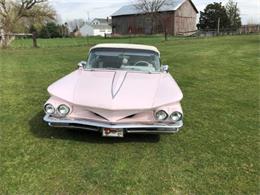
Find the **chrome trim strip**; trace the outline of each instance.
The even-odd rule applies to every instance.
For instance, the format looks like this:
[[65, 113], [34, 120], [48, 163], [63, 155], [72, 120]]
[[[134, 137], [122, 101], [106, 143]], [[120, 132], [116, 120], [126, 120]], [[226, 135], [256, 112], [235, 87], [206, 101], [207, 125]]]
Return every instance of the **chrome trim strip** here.
[[94, 128], [96, 127], [91, 128], [93, 127], [83, 126], [75, 126], [66, 124], [52, 123], [48, 123], [49, 126], [57, 128], [67, 128], [80, 129], [84, 129], [86, 130], [98, 132], [99, 130], [99, 128], [98, 127]]
[[114, 99], [117, 95], [121, 89], [123, 85], [124, 81], [125, 82], [128, 72], [123, 73], [125, 74], [123, 79], [118, 89], [116, 90], [118, 91], [114, 91], [114, 83], [116, 75], [118, 74], [116, 70], [114, 73], [114, 74], [112, 82], [111, 89], [112, 99]]
[[[48, 116], [50, 115], [44, 115], [46, 116], [42, 119], [46, 122], [52, 126], [59, 126], [59, 125], [67, 127], [73, 127], [73, 125], [74, 123], [77, 128], [76, 124], [85, 126], [84, 125], [88, 126], [106, 128], [125, 129], [130, 132], [132, 131], [133, 132], [137, 131], [139, 132], [138, 128], [143, 129], [158, 129], [158, 131], [159, 133], [160, 129], [164, 129], [169, 131], [178, 129], [182, 127], [183, 125], [183, 121], [179, 121], [178, 123], [167, 125], [169, 124], [165, 124], [159, 123], [151, 125], [137, 124], [110, 124], [99, 122], [90, 121], [86, 120], [77, 120], [67, 119], [55, 118]], [[153, 130], [150, 131], [154, 132], [158, 132], [154, 130]], [[82, 127], [77, 127], [79, 128], [81, 128]]]
[[132, 129], [128, 130], [128, 129], [126, 130], [128, 134], [129, 133], [133, 133], [137, 134], [138, 133], [147, 134], [145, 133], [154, 134], [152, 133], [157, 134], [164, 133], [169, 134], [178, 133], [180, 129], [178, 128], [174, 129], [166, 130], [157, 129], [159, 130], [147, 130], [143, 129], [137, 130], [130, 130]]

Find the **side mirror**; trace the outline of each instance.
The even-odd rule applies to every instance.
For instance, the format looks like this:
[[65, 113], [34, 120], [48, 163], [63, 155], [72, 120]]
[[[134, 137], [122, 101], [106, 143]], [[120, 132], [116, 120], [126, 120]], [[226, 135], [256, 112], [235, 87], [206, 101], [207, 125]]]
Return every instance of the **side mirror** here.
[[169, 71], [169, 66], [167, 65], [162, 65], [162, 70], [161, 68], [162, 72], [168, 73]]
[[86, 66], [87, 62], [86, 64], [86, 61], [82, 61], [78, 63], [78, 68], [84, 68], [82, 67]]

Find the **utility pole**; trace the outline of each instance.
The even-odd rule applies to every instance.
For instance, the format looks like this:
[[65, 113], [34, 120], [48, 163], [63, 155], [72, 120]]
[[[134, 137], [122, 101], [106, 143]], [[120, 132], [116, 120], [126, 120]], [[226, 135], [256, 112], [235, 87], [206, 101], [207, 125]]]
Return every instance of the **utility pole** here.
[[220, 16], [218, 19], [217, 34], [218, 36], [220, 32]]
[[90, 22], [90, 13], [91, 12], [87, 11], [87, 15], [88, 19], [87, 18], [89, 24]]

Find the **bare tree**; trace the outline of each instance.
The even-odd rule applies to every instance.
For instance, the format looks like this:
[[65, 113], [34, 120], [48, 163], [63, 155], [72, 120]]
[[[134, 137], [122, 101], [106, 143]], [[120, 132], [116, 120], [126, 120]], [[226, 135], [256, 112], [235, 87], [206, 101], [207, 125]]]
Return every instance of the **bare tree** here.
[[71, 20], [67, 22], [69, 30], [72, 32], [75, 31], [75, 30], [80, 28], [85, 25], [85, 23], [84, 19], [74, 19], [72, 20]]
[[1, 46], [3, 47], [7, 47], [10, 42], [12, 36], [11, 35], [15, 30], [16, 26], [20, 23], [24, 21], [29, 21], [29, 20], [26, 19], [31, 19], [30, 21], [40, 21], [46, 18], [53, 18], [54, 20], [55, 12], [50, 6], [49, 7], [48, 0], [0, 0], [0, 18], [1, 40]]
[[165, 4], [167, 0], [137, 0], [136, 5], [135, 5], [137, 9], [141, 10], [144, 13], [148, 14], [152, 13], [156, 13], [159, 12], [160, 8]]
[[[136, 2], [135, 7], [142, 13], [150, 17], [151, 21], [151, 35], [154, 31], [154, 25], [156, 20], [159, 20], [162, 24], [164, 26], [165, 22], [165, 17], [161, 17], [163, 16], [157, 13], [159, 13], [161, 8], [164, 6], [168, 5], [170, 3], [166, 0], [136, 0]], [[163, 26], [165, 32], [167, 32], [167, 29]]]

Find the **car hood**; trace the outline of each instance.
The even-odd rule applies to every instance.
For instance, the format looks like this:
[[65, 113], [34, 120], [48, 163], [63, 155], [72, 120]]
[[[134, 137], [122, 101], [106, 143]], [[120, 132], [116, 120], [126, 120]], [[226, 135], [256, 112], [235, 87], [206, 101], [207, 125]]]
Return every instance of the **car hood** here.
[[182, 99], [183, 95], [177, 84], [171, 76], [170, 74], [164, 73], [155, 73], [149, 74], [149, 73], [105, 70], [101, 71], [94, 70], [94, 71], [79, 69], [59, 80], [50, 86], [49, 85], [48, 92], [52, 95], [75, 105], [93, 108], [113, 110], [141, 110], [155, 108], [168, 104], [178, 102]]

